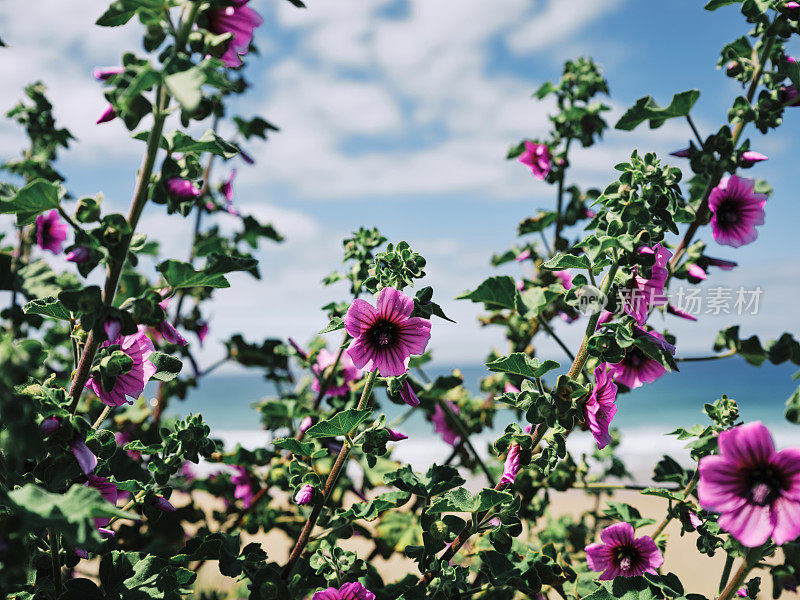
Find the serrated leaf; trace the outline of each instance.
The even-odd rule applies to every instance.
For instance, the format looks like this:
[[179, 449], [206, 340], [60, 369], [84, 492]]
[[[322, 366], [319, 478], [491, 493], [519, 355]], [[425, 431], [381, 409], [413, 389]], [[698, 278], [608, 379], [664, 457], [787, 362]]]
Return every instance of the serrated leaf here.
[[548, 359], [541, 363], [536, 357], [531, 357], [524, 353], [514, 353], [508, 356], [499, 358], [486, 364], [487, 368], [491, 371], [496, 372], [500, 372], [518, 375], [529, 378], [539, 378], [549, 371], [560, 367], [560, 364], [555, 361]]
[[509, 276], [495, 276], [488, 279], [482, 283], [473, 291], [467, 290], [455, 298], [458, 299], [467, 299], [473, 302], [481, 302], [485, 304], [487, 308], [501, 308], [514, 309], [518, 292], [514, 279]]
[[165, 77], [164, 82], [167, 89], [178, 102], [184, 110], [191, 112], [195, 111], [198, 107], [202, 98], [201, 87], [206, 82], [206, 77], [203, 69], [196, 65], [188, 70], [174, 73]]
[[182, 369], [182, 361], [178, 358], [158, 351], [154, 351], [149, 355], [148, 360], [156, 366], [156, 372], [151, 378], [160, 381], [170, 381], [176, 378], [180, 373]]
[[645, 121], [649, 121], [650, 127], [655, 128], [660, 127], [667, 119], [687, 116], [700, 95], [699, 90], [689, 90], [674, 95], [670, 105], [664, 108], [658, 105], [650, 95], [637, 100], [633, 106], [625, 112], [615, 125], [616, 129], [627, 130], [632, 130]]
[[360, 424], [366, 420], [373, 413], [372, 409], [346, 409], [336, 414], [330, 419], [321, 421], [315, 424], [306, 431], [306, 435], [313, 438], [338, 437], [348, 435]]
[[569, 254], [564, 254], [560, 253], [555, 256], [541, 265], [541, 268], [554, 271], [559, 271], [574, 268], [590, 270], [591, 268], [591, 263], [586, 255], [581, 255], [577, 256]]
[[70, 321], [71, 315], [70, 311], [55, 297], [50, 296], [45, 298], [32, 300], [23, 307], [24, 314], [37, 314], [50, 317], [57, 319]]
[[20, 226], [32, 223], [38, 215], [46, 211], [59, 208], [60, 188], [57, 184], [41, 179], [36, 179], [17, 191], [15, 195], [9, 199], [5, 200], [0, 199], [0, 214], [15, 214], [17, 218], [17, 225]]
[[285, 449], [294, 454], [297, 454], [301, 456], [309, 457], [313, 455], [318, 446], [312, 442], [302, 442], [294, 438], [281, 438], [273, 441], [273, 445], [279, 448]]
[[222, 274], [216, 273], [209, 274], [201, 270], [196, 270], [191, 264], [172, 259], [162, 262], [156, 269], [162, 273], [167, 284], [174, 289], [197, 287], [227, 288], [231, 286]]
[[318, 332], [319, 334], [323, 334], [345, 328], [344, 327], [344, 323], [342, 318], [334, 316], [329, 323], [325, 328]]

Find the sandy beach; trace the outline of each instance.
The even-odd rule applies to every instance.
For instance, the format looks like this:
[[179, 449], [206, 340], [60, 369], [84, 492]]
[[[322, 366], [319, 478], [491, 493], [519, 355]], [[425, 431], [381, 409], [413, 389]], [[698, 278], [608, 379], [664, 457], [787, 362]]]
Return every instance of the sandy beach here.
[[[713, 557], [708, 557], [698, 552], [695, 545], [697, 536], [693, 534], [680, 535], [681, 527], [679, 522], [673, 520], [666, 529], [668, 540], [664, 562], [670, 566], [670, 570], [679, 576], [687, 592], [699, 593], [712, 599], [716, 593], [725, 560], [725, 554], [720, 551]], [[571, 490], [566, 492], [552, 492], [551, 516], [576, 515], [591, 509], [594, 500], [579, 490]], [[651, 496], [645, 496], [634, 491], [622, 490], [603, 498], [627, 503], [639, 509], [642, 515], [660, 521], [665, 513], [666, 500]], [[270, 559], [282, 564], [288, 556], [292, 541], [281, 531], [251, 536], [243, 533], [244, 542], [256, 541], [262, 544]], [[386, 560], [380, 557], [373, 558], [370, 562], [381, 573], [385, 580], [392, 581], [400, 578], [409, 573], [418, 574], [415, 563], [397, 554]], [[206, 563], [198, 573], [197, 589], [212, 589], [230, 592], [235, 584], [232, 580], [219, 575], [216, 563]], [[361, 538], [353, 538], [340, 542], [343, 548], [357, 552], [365, 560], [374, 546], [369, 541]], [[771, 580], [767, 572], [753, 573], [762, 577], [762, 599], [771, 597]], [[650, 534], [656, 526], [652, 525], [638, 530], [636, 534]], [[197, 499], [205, 509], [211, 507], [210, 498]]]

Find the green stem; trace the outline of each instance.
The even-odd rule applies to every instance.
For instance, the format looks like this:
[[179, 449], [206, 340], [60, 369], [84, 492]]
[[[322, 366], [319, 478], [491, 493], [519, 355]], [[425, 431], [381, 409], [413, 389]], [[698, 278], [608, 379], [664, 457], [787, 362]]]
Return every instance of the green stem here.
[[106, 406], [102, 412], [92, 426], [94, 430], [98, 429], [108, 415], [111, 409], [111, 406]]
[[[311, 533], [322, 511], [325, 507], [334, 489], [339, 476], [345, 465], [351, 449], [349, 440], [355, 431], [355, 428], [349, 432], [327, 479], [323, 491], [323, 498], [321, 502], [316, 503], [282, 571], [281, 576], [286, 581], [293, 568], [309, 541]], [[367, 376], [357, 410], [363, 410], [369, 403], [377, 377], [377, 371], [372, 371]]]
[[728, 358], [735, 356], [737, 353], [736, 348], [722, 354], [699, 357], [677, 357], [675, 362], [697, 362], [710, 361]]
[[690, 115], [686, 114], [686, 119], [699, 144], [700, 148], [704, 148], [704, 144], [703, 140], [701, 136]]
[[737, 591], [742, 585], [750, 572], [760, 560], [762, 552], [758, 549], [750, 549], [746, 555], [743, 562], [732, 578], [718, 596], [717, 600], [729, 600], [735, 595]]
[[575, 361], [575, 356], [569, 348], [563, 341], [554, 331], [549, 325], [543, 317], [538, 323], [542, 327], [567, 355], [571, 361]]
[[56, 599], [62, 594], [63, 590], [61, 571], [60, 554], [59, 556], [60, 548], [59, 534], [51, 529], [49, 532], [49, 540], [53, 581], [54, 579], [55, 595]]
[[[692, 478], [681, 492], [684, 498], [688, 497], [694, 490], [699, 480], [699, 469], [697, 469]], [[656, 539], [661, 535], [673, 518], [673, 514], [671, 510], [662, 522], [658, 526], [651, 536], [654, 541]]]
[[725, 588], [728, 583], [734, 561], [734, 557], [729, 554], [726, 557], [726, 561], [721, 575], [720, 582], [718, 588], [718, 593], [721, 593]]
[[466, 445], [484, 473], [490, 485], [494, 488], [495, 484], [494, 477], [477, 452], [470, 440], [469, 433], [460, 417], [452, 409], [446, 402], [439, 401], [439, 404], [446, 414], [448, 421], [454, 425], [460, 434], [462, 442]]
[[568, 137], [566, 142], [564, 154], [565, 165], [561, 170], [561, 174], [559, 178], [557, 196], [556, 219], [553, 248], [554, 252], [557, 252], [559, 248], [560, 235], [563, 223], [562, 213], [563, 197], [565, 175], [569, 149], [572, 138]]

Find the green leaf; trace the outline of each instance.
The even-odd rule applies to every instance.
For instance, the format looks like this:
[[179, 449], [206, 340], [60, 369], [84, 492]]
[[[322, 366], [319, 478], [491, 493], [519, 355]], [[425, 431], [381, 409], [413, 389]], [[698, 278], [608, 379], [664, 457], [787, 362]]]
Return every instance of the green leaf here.
[[710, 11], [714, 11], [722, 7], [734, 4], [738, 4], [742, 2], [742, 0], [710, 0], [704, 7], [704, 9]]
[[61, 301], [54, 297], [50, 296], [45, 298], [32, 300], [23, 307], [24, 314], [37, 314], [51, 317], [57, 319], [70, 321], [71, 316], [70, 311], [63, 305]]
[[239, 132], [245, 139], [249, 139], [254, 136], [267, 140], [267, 131], [279, 131], [278, 127], [262, 118], [257, 116], [249, 120], [243, 118], [236, 115], [233, 120], [236, 125]]
[[294, 438], [281, 438], [273, 441], [274, 446], [287, 450], [292, 453], [307, 457], [312, 456], [318, 447], [314, 442], [302, 442]]
[[321, 421], [309, 428], [305, 433], [312, 438], [319, 438], [343, 436], [349, 435], [356, 427], [367, 419], [373, 413], [372, 409], [346, 409], [336, 414], [330, 419]]
[[385, 511], [399, 507], [407, 503], [411, 497], [411, 493], [407, 491], [395, 490], [381, 494], [369, 502], [359, 503], [354, 504], [350, 509], [341, 516], [349, 520], [360, 519], [368, 521], [372, 521]]
[[530, 378], [539, 378], [549, 371], [558, 368], [560, 364], [552, 360], [546, 360], [541, 364], [537, 358], [533, 358], [524, 353], [514, 353], [508, 356], [499, 358], [486, 364], [490, 371], [508, 373]]
[[577, 256], [569, 254], [562, 254], [560, 253], [555, 256], [541, 265], [541, 268], [553, 271], [559, 271], [571, 268], [585, 269], [587, 270], [591, 269], [591, 264], [587, 256], [583, 255]]
[[157, 370], [151, 378], [160, 381], [170, 381], [176, 378], [180, 373], [182, 369], [182, 362], [179, 358], [156, 351], [149, 355], [148, 360], [154, 364]]
[[50, 529], [60, 532], [67, 545], [90, 549], [98, 547], [101, 540], [93, 519], [117, 517], [131, 519], [139, 519], [138, 515], [120, 510], [103, 498], [98, 490], [88, 486], [75, 484], [64, 494], [51, 493], [36, 485], [29, 483], [8, 493], [11, 511], [27, 530]]
[[665, 108], [660, 107], [651, 96], [641, 98], [620, 118], [615, 127], [622, 130], [632, 130], [645, 121], [649, 121], [650, 128], [659, 128], [667, 119], [687, 116], [700, 95], [699, 90], [689, 90], [674, 95], [670, 105]]
[[495, 276], [488, 279], [482, 283], [473, 291], [467, 290], [455, 298], [458, 299], [467, 299], [473, 302], [481, 302], [485, 304], [488, 309], [506, 308], [513, 310], [515, 307], [516, 300], [518, 293], [514, 279], [509, 276]]
[[157, 270], [162, 273], [166, 282], [171, 288], [176, 289], [196, 287], [226, 288], [231, 286], [223, 275], [218, 273], [213, 273], [209, 274], [204, 271], [195, 270], [191, 264], [175, 260], [167, 260], [158, 265]]
[[198, 107], [202, 98], [201, 88], [207, 79], [204, 70], [197, 65], [187, 70], [171, 74], [165, 77], [164, 82], [167, 89], [175, 98], [184, 110], [194, 112]]
[[510, 502], [514, 497], [508, 492], [491, 489], [484, 489], [474, 496], [464, 488], [458, 488], [445, 493], [433, 502], [427, 510], [427, 514], [435, 514], [443, 512], [466, 512], [470, 513], [483, 512], [505, 502]]
[[344, 323], [341, 317], [334, 316], [329, 323], [325, 328], [318, 332], [318, 334], [323, 334], [345, 328], [344, 327]]
[[58, 208], [61, 191], [60, 186], [43, 179], [36, 179], [23, 187], [11, 198], [7, 200], [0, 200], [0, 214], [17, 214], [17, 225], [22, 226], [32, 223], [39, 214], [46, 211]]
[[209, 152], [227, 159], [236, 156], [239, 152], [237, 147], [229, 143], [219, 136], [212, 130], [207, 130], [199, 139], [195, 139], [179, 130], [174, 130], [165, 135], [165, 139], [172, 152], [186, 153], [191, 152], [198, 153]]

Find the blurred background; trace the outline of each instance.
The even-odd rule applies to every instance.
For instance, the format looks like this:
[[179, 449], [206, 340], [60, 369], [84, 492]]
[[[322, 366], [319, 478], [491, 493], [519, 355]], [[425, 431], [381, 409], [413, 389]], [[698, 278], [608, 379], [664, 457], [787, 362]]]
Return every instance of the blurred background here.
[[[708, 14], [697, 0], [656, 3], [634, 1], [484, 0], [308, 0], [306, 11], [281, 0], [250, 0], [266, 21], [255, 33], [259, 56], [248, 56], [245, 76], [252, 88], [235, 107], [244, 115], [259, 114], [282, 129], [266, 143], [256, 141], [245, 148], [257, 163], [251, 167], [235, 160], [217, 169], [219, 179], [236, 167], [235, 202], [242, 210], [274, 223], [287, 239], [282, 245], [266, 245], [260, 253], [262, 280], [239, 273], [230, 276], [232, 287], [216, 293], [209, 336], [200, 357], [212, 363], [224, 350], [213, 342], [240, 330], [247, 338], [289, 337], [303, 344], [327, 324], [321, 305], [348, 297], [345, 284], [324, 288], [319, 281], [340, 263], [342, 237], [360, 226], [377, 227], [392, 241], [406, 240], [428, 260], [426, 283], [434, 287], [435, 298], [456, 324], [436, 320], [433, 331], [434, 374], [459, 365], [474, 390], [489, 348], [506, 349], [498, 330], [481, 329], [476, 321], [480, 306], [452, 299], [494, 273], [488, 258], [513, 244], [517, 222], [554, 202], [555, 191], [504, 155], [511, 144], [546, 133], [551, 105], [530, 98], [543, 81], [559, 79], [563, 60], [590, 55], [603, 67], [610, 86], [610, 125], [639, 97], [650, 94], [663, 105], [677, 92], [696, 87], [703, 92], [692, 114], [704, 137], [720, 127], [740, 87], [715, 67], [721, 47], [749, 30], [735, 6]], [[94, 125], [106, 103], [91, 68], [119, 64], [122, 52], [140, 48], [141, 28], [135, 23], [112, 29], [92, 26], [107, 1], [7, 0], [0, 4], [0, 31], [7, 47], [0, 52], [0, 109], [13, 107], [26, 84], [39, 79], [47, 85], [59, 122], [78, 138], [57, 165], [75, 197], [104, 192], [107, 210], [126, 211], [143, 145], [131, 139], [120, 121]], [[799, 258], [792, 245], [800, 213], [796, 182], [800, 108], [787, 110], [784, 126], [765, 139], [751, 127], [745, 131], [754, 149], [771, 157], [746, 174], [768, 180], [775, 187], [757, 242], [739, 249], [715, 246], [706, 231], [710, 255], [738, 261], [739, 267], [729, 272], [715, 271], [704, 286], [762, 288], [757, 315], [702, 315], [696, 324], [672, 318], [665, 324], [678, 338], [678, 356], [708, 355], [718, 329], [741, 323], [743, 338], [757, 332], [764, 340], [798, 329]], [[618, 423], [638, 428], [625, 450], [632, 456], [654, 449], [653, 437], [682, 422], [699, 420], [701, 404], [726, 393], [743, 402], [745, 416], [780, 424], [783, 403], [793, 389], [789, 366], [753, 368], [736, 359], [723, 362], [694, 364], [622, 399]], [[626, 159], [634, 148], [662, 155], [687, 145], [691, 131], [677, 119], [658, 130], [608, 131], [603, 144], [575, 152], [567, 182], [602, 188], [615, 179], [613, 165]], [[269, 392], [259, 379], [224, 368], [174, 411], [201, 411], [223, 432], [252, 430], [251, 443], [264, 443], [249, 404]], [[192, 237], [190, 220], [148, 206], [139, 229], [162, 242], [162, 255], [185, 257]], [[24, 144], [21, 131], [5, 122], [0, 127], [2, 160], [16, 155]], [[558, 330], [569, 345], [576, 346], [585, 326], [579, 321]], [[561, 360], [557, 346], [541, 346], [539, 354]], [[222, 215], [220, 227], [234, 227], [233, 217]], [[410, 422], [408, 427], [429, 431], [428, 424]], [[501, 271], [519, 276], [519, 265]], [[422, 446], [426, 463], [432, 454]]]

